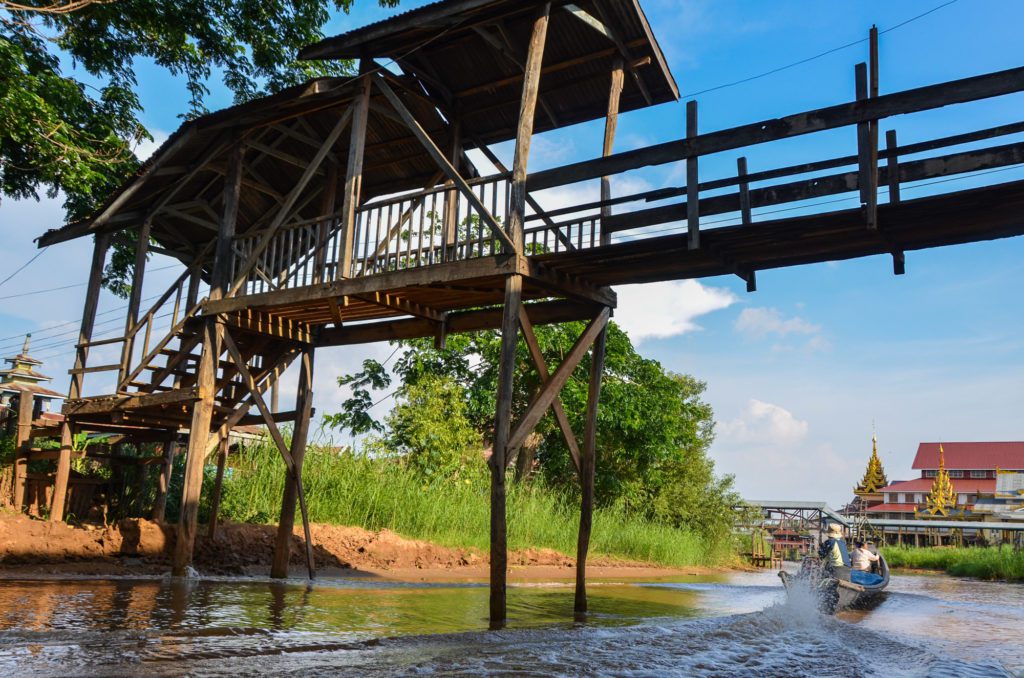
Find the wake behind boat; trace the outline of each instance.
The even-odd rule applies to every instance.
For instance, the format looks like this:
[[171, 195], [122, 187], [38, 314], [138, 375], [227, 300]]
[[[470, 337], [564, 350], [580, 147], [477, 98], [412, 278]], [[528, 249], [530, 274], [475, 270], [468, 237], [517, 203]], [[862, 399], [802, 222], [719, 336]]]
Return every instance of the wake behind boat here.
[[823, 612], [830, 614], [852, 608], [865, 607], [878, 602], [889, 583], [890, 572], [883, 555], [878, 554], [879, 560], [874, 564], [871, 573], [846, 567], [825, 567], [818, 558], [808, 557], [802, 561], [799, 573], [795, 575], [784, 571], [778, 573], [787, 591], [791, 596], [796, 590], [805, 590], [814, 594], [817, 598], [819, 608]]

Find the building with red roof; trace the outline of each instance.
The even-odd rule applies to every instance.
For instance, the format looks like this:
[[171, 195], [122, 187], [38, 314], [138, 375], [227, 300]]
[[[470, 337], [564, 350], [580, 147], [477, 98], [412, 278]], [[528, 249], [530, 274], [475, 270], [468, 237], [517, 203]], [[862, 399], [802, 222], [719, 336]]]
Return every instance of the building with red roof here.
[[[945, 466], [957, 497], [957, 508], [963, 511], [970, 511], [980, 495], [992, 495], [996, 489], [997, 471], [1024, 472], [1024, 442], [942, 442], [941, 446], [944, 453]], [[893, 482], [880, 489], [882, 502], [865, 507], [865, 513], [873, 517], [896, 519], [913, 519], [917, 510], [923, 508], [939, 468], [940, 442], [925, 442], [920, 444], [911, 468], [920, 472], [920, 476], [910, 480]]]

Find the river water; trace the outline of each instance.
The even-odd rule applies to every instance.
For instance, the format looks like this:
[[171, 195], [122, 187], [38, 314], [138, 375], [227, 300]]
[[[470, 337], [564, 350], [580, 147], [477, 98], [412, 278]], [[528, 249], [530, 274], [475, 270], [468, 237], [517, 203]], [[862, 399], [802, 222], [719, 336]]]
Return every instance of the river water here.
[[205, 676], [433, 675], [786, 676], [1024, 676], [1024, 586], [965, 580], [939, 575], [894, 575], [887, 598], [873, 610], [822, 617], [808, 599], [787, 600], [774, 572], [758, 572], [628, 583], [596, 582], [589, 586], [591, 613], [585, 623], [572, 623], [573, 589], [565, 582], [518, 584], [509, 589], [509, 629], [499, 632], [486, 631], [487, 589], [482, 583], [400, 584], [371, 579], [319, 580], [314, 586], [257, 579], [202, 578], [195, 580], [58, 578], [30, 580], [0, 579], [0, 675]]

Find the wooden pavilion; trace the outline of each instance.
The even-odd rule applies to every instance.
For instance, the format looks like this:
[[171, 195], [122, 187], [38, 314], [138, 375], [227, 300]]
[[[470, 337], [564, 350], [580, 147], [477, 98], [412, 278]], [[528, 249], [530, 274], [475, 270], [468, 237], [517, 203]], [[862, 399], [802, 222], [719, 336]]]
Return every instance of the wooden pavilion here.
[[[301, 473], [311, 408], [315, 348], [427, 336], [443, 346], [447, 334], [499, 327], [503, 336], [491, 472], [491, 620], [495, 626], [505, 622], [506, 533], [505, 472], [508, 459], [550, 409], [567, 439], [582, 485], [576, 609], [586, 611], [585, 572], [593, 497], [596, 420], [607, 322], [617, 301], [611, 285], [735, 273], [755, 290], [757, 270], [882, 253], [891, 255], [900, 274], [907, 250], [1022, 234], [1022, 185], [1014, 182], [902, 201], [899, 190], [906, 183], [1024, 162], [1020, 142], [907, 161], [906, 156], [1023, 132], [1021, 122], [900, 147], [890, 129], [882, 152], [877, 146], [880, 119], [1024, 90], [1024, 68], [879, 96], [876, 59], [858, 66], [856, 101], [704, 135], [698, 133], [695, 101], [687, 103], [686, 138], [616, 154], [612, 150], [618, 113], [676, 100], [679, 92], [637, 1], [444, 0], [312, 45], [300, 54], [305, 59], [359, 59], [357, 75], [317, 80], [186, 123], [90, 218], [44, 234], [40, 247], [92, 234], [96, 247], [67, 405], [51, 517], [62, 520], [73, 432], [89, 429], [171, 441], [188, 428], [186, 478], [173, 571], [180, 576], [190, 564], [205, 457], [238, 424], [265, 422], [289, 469], [272, 574], [285, 577], [296, 502], [303, 516], [310, 576], [313, 568]], [[700, 181], [700, 157], [849, 125], [858, 131], [854, 154], [749, 174], [742, 157], [735, 176]], [[110, 242], [129, 235], [136, 248], [134, 280], [122, 337], [92, 339], [103, 265]], [[602, 157], [540, 172], [527, 172], [532, 133], [605, 118]], [[679, 160], [686, 165], [687, 186], [613, 197], [609, 176]], [[558, 393], [588, 351], [593, 351], [585, 431], [578, 442], [559, 403]], [[572, 320], [589, 323], [561, 365], [549, 372], [533, 334], [533, 325]], [[751, 210], [852, 192], [860, 197], [859, 207], [756, 222]], [[511, 409], [516, 343], [520, 330], [544, 385], [522, 413]], [[155, 251], [182, 262], [181, 276], [146, 310], [141, 304], [147, 256]], [[600, 182], [600, 200], [545, 211], [541, 191], [588, 181]], [[294, 411], [272, 412], [263, 395], [295, 360], [301, 366]], [[82, 386], [87, 373], [117, 372], [117, 392], [87, 396]], [[88, 365], [89, 348], [104, 344], [121, 345], [121, 360], [110, 365]], [[508, 139], [516, 142], [512, 167], [504, 167], [488, 146]], [[498, 172], [483, 177], [465, 153], [478, 148]], [[735, 214], [735, 225], [701, 229], [701, 216]], [[286, 445], [276, 424], [294, 420], [292, 444]], [[888, 188], [888, 200], [879, 205], [879, 186]]]

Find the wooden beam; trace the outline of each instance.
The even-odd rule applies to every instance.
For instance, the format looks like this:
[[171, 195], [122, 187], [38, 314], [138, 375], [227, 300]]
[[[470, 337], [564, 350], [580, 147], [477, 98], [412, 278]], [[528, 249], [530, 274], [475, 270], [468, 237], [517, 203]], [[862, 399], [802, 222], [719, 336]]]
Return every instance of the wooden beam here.
[[[322, 330], [317, 341], [317, 346], [337, 346], [435, 336], [437, 323], [424, 319], [402, 319], [391, 321], [361, 324]], [[593, 317], [595, 305], [560, 300], [527, 304], [534, 325], [586, 320]], [[462, 333], [501, 328], [502, 312], [501, 306], [486, 309], [452, 312], [448, 313], [445, 320], [446, 333]]]
[[[526, 305], [520, 304], [519, 309], [520, 326], [531, 357], [537, 370], [542, 388], [550, 378], [549, 370], [530, 321]], [[565, 440], [577, 473], [581, 473], [579, 446], [559, 396], [552, 401], [552, 407], [556, 420]]]
[[[572, 243], [570, 239], [552, 219], [548, 216], [546, 212], [534, 198], [528, 192], [526, 195], [526, 202], [535, 212], [537, 217], [541, 219], [548, 228], [552, 229], [555, 235], [568, 250], [575, 250], [576, 246]], [[511, 176], [511, 172], [492, 151], [487, 144], [485, 144], [478, 138], [474, 137], [473, 142], [476, 147], [494, 166], [499, 172]]]
[[364, 73], [359, 92], [351, 109], [354, 116], [350, 139], [345, 178], [342, 197], [341, 232], [337, 255], [338, 259], [336, 274], [336, 278], [348, 278], [351, 272], [352, 254], [355, 240], [356, 212], [360, 203], [367, 129], [371, 91], [370, 75]]
[[519, 324], [518, 313], [522, 295], [522, 276], [510, 275], [506, 280], [505, 298], [502, 312], [501, 339], [494, 439], [489, 465], [491, 476], [490, 499], [490, 580], [489, 611], [490, 627], [494, 629], [503, 627], [506, 619], [507, 538], [505, 481], [508, 449], [515, 447], [510, 444], [510, 430], [517, 341]]
[[[313, 558], [312, 543], [305, 497], [300, 473], [302, 468], [297, 465], [274, 420], [273, 414], [264, 401], [258, 384], [248, 369], [244, 358], [229, 333], [225, 332], [223, 336], [225, 345], [254, 402], [264, 419], [268, 431], [279, 450], [294, 484], [302, 516], [306, 540], [306, 555], [310, 580], [315, 579], [315, 564]], [[304, 452], [305, 441], [303, 438], [302, 447]]]
[[29, 391], [21, 391], [18, 396], [17, 425], [15, 442], [14, 477], [14, 509], [20, 512], [24, 505], [31, 438], [32, 421], [34, 406], [34, 394]]
[[610, 308], [604, 307], [586, 328], [553, 375], [531, 402], [510, 435], [508, 445], [512, 449], [517, 448], [533, 430], [553, 401], [557, 396], [597, 336], [604, 328], [610, 316]]
[[[617, 124], [621, 95], [624, 83], [623, 64], [621, 59], [617, 59], [612, 64], [608, 101], [605, 123], [602, 157], [606, 157], [612, 155]], [[601, 222], [602, 226], [600, 243], [602, 246], [611, 244], [611, 234], [604, 231], [604, 220], [611, 215], [611, 206], [601, 207]], [[601, 202], [611, 200], [610, 176], [601, 176]]]
[[534, 259], [528, 259], [528, 277], [547, 288], [557, 291], [563, 294], [613, 308], [617, 306], [617, 294], [609, 287], [600, 287], [592, 285], [585, 281], [551, 268]]
[[596, 338], [593, 345], [587, 404], [583, 451], [580, 468], [581, 500], [580, 525], [578, 535], [574, 611], [577, 615], [587, 613], [586, 580], [586, 567], [592, 524], [595, 484], [597, 418], [602, 378], [604, 370], [607, 325], [605, 325]]
[[219, 448], [217, 458], [217, 467], [211, 500], [210, 517], [208, 525], [208, 538], [215, 541], [219, 518], [219, 510], [224, 476], [226, 463], [229, 450], [229, 436], [224, 436], [219, 438]]
[[[293, 428], [290, 452], [295, 466], [295, 474], [290, 483], [286, 479], [271, 570], [271, 577], [286, 578], [288, 573], [288, 565], [295, 513], [300, 483], [301, 473], [312, 412], [313, 389], [314, 349], [306, 348], [302, 354], [298, 385], [296, 395], [295, 423]], [[303, 506], [303, 524], [305, 532], [307, 562], [310, 580], [315, 577], [315, 569], [308, 517]]]
[[[858, 124], [857, 128], [858, 150], [858, 184], [860, 192], [861, 202], [864, 208], [866, 225], [870, 229], [877, 229], [877, 183], [878, 179], [877, 166], [877, 146], [872, 150], [872, 124], [877, 124], [877, 121], [866, 121]], [[855, 68], [857, 101], [863, 101], [868, 99], [867, 66], [863, 63], [858, 63]]]
[[1000, 96], [1024, 90], [1024, 66], [1007, 70], [880, 96], [876, 98], [846, 103], [705, 134], [692, 139], [682, 139], [624, 152], [607, 157], [578, 162], [549, 170], [533, 173], [528, 180], [529, 190], [538, 190], [577, 182], [648, 166], [678, 161], [694, 155], [706, 155], [897, 115], [934, 109], [954, 104]]
[[360, 295], [353, 295], [357, 298], [382, 307], [391, 309], [415, 316], [428, 319], [438, 323], [444, 322], [445, 314], [429, 307], [405, 299], [398, 295], [380, 292], [375, 292], [370, 294]]
[[[603, 23], [599, 24], [604, 28], [604, 34], [613, 41], [619, 53], [624, 60], [636, 85], [648, 106], [652, 105], [654, 100], [642, 78], [633, 65], [633, 59], [629, 49], [618, 30], [615, 23], [608, 14], [601, 0], [594, 0], [594, 4]], [[656, 53], [658, 49], [655, 42], [652, 46]], [[577, 18], [583, 18], [577, 14]], [[638, 12], [642, 15], [642, 10]]]
[[[699, 189], [698, 156], [687, 157], [686, 164], [687, 188], [687, 212], [688, 250], [700, 249], [699, 210]], [[686, 103], [686, 133], [688, 140], [698, 137], [697, 104], [696, 100], [691, 100]]]
[[321, 163], [333, 147], [342, 132], [347, 125], [352, 114], [351, 109], [347, 109], [337, 122], [324, 140], [320, 148], [310, 161], [296, 185], [292, 188], [283, 204], [278, 209], [273, 219], [245, 261], [239, 268], [238, 276], [233, 284], [227, 290], [225, 296], [233, 296], [243, 287], [251, 270], [266, 249], [273, 237], [285, 222], [298, 199], [319, 168]]
[[124, 330], [125, 339], [123, 343], [118, 383], [122, 383], [127, 375], [132, 357], [134, 345], [133, 339], [136, 328], [143, 287], [145, 268], [148, 257], [148, 251], [152, 222], [146, 221], [140, 227], [136, 244], [132, 283]]
[[519, 110], [510, 189], [510, 199], [508, 219], [513, 252], [521, 252], [523, 247], [526, 210], [528, 160], [533, 131], [535, 111], [539, 93], [539, 83], [550, 13], [551, 3], [547, 2], [541, 6], [533, 23], [526, 63], [524, 69], [524, 80]]
[[[74, 367], [65, 408], [68, 402], [82, 397], [84, 382], [84, 373], [78, 371], [86, 368], [89, 350], [88, 344], [91, 340], [94, 327], [107, 251], [111, 240], [109, 233], [97, 233], [95, 240], [81, 324], [77, 344]], [[70, 456], [73, 443], [73, 426], [66, 416], [61, 426], [61, 443], [49, 516], [50, 522], [62, 522], [65, 509], [67, 486], [70, 475]]]
[[163, 450], [160, 473], [158, 477], [156, 498], [150, 516], [153, 521], [163, 522], [165, 518], [167, 495], [169, 490], [174, 458], [177, 453], [177, 430], [173, 430], [167, 437], [163, 444]]
[[503, 245], [507, 252], [518, 252], [517, 248], [487, 208], [432, 140], [401, 100], [394, 92], [380, 74], [374, 74], [374, 82], [399, 114], [409, 129], [444, 173], [448, 179], [452, 181], [496, 237]]

